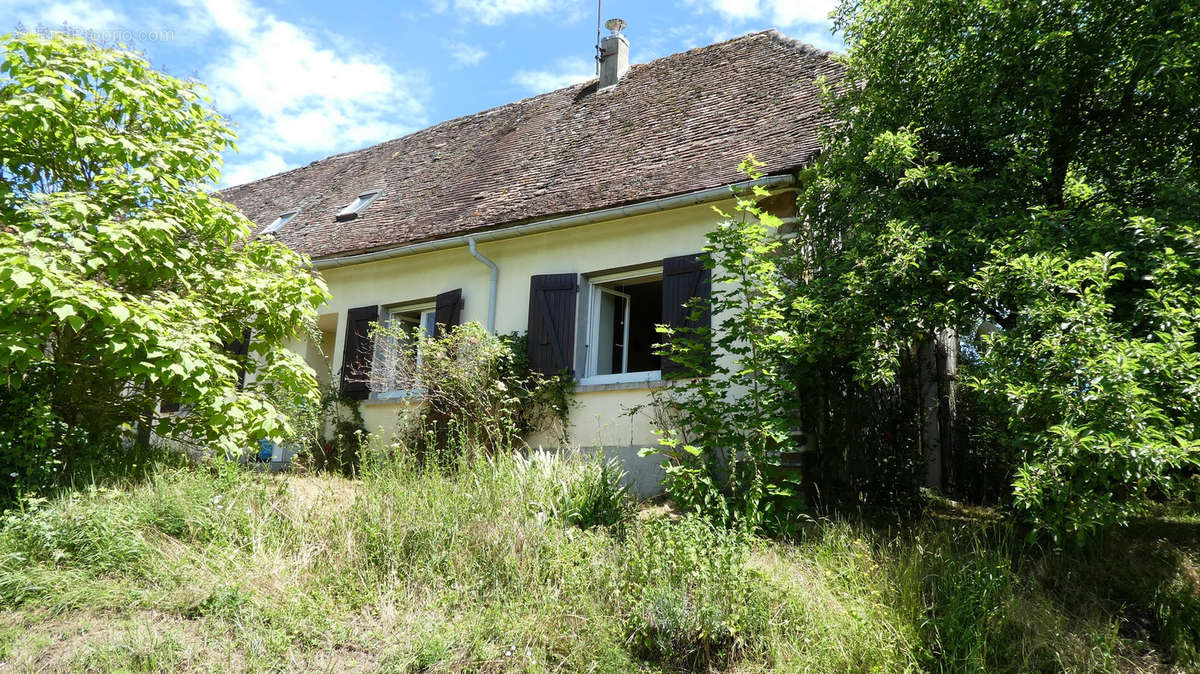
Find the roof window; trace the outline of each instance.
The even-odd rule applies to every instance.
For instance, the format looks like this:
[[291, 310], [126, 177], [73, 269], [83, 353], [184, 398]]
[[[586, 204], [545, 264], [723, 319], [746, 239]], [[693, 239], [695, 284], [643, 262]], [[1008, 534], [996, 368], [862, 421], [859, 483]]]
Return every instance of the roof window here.
[[264, 229], [262, 233], [272, 233], [279, 230], [290, 221], [299, 213], [298, 209], [282, 213], [269, 225]]
[[379, 196], [380, 190], [370, 190], [360, 194], [336, 215], [336, 220], [347, 220], [352, 219], [358, 215], [368, 205]]

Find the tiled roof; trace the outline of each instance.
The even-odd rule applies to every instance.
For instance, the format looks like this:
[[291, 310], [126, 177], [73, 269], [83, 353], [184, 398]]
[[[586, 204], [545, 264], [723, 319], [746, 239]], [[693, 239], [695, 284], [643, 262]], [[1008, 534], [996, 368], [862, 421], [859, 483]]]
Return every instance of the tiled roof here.
[[[282, 213], [299, 207], [302, 211], [276, 234], [284, 243], [315, 258], [372, 250], [716, 187], [741, 179], [735, 167], [750, 152], [766, 164], [765, 173], [781, 173], [808, 163], [818, 150], [817, 128], [822, 121], [817, 76], [837, 79], [844, 69], [827, 52], [799, 43], [772, 29], [632, 66], [615, 87], [598, 93], [595, 80], [445, 122], [397, 139], [320, 161], [221, 192], [262, 229]], [[359, 193], [379, 187], [383, 193], [353, 220], [337, 221], [334, 216]]]

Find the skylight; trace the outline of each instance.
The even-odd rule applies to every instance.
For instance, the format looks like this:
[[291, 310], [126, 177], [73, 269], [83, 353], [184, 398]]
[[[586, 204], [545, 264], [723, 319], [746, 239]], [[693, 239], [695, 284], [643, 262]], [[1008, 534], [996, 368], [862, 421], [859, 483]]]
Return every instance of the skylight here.
[[343, 220], [350, 219], [355, 217], [380, 194], [380, 190], [371, 190], [362, 193], [356, 197], [353, 201], [341, 210], [336, 217], [339, 220]]
[[296, 216], [299, 212], [299, 209], [288, 211], [278, 216], [268, 227], [263, 230], [263, 233], [271, 233], [279, 230]]

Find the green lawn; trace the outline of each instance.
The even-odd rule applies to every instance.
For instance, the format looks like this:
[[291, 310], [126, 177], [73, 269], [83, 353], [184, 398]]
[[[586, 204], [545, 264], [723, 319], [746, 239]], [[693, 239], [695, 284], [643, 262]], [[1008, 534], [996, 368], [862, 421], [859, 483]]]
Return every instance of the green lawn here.
[[570, 499], [595, 473], [570, 460], [499, 458], [446, 475], [392, 466], [372, 469], [362, 480], [248, 473], [231, 466], [197, 470], [165, 468], [137, 486], [83, 491], [6, 515], [0, 536], [0, 671], [475, 671], [594, 672], [719, 670], [798, 672], [1009, 671], [1188, 671], [1200, 663], [1200, 518], [1175, 513], [1106, 537], [1087, 550], [1055, 554], [1024, 544], [988, 513], [942, 506], [915, 526], [887, 530], [843, 521], [814, 523], [797, 542], [764, 541], [719, 531], [661, 505], [645, 505], [619, 527], [583, 529], [567, 523]]

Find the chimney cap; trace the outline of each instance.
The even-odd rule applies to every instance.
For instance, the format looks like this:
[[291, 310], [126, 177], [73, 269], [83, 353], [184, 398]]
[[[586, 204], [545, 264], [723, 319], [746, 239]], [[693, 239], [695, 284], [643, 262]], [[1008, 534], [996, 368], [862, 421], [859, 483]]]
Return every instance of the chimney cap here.
[[610, 30], [613, 36], [617, 36], [621, 35], [621, 31], [627, 26], [626, 22], [622, 19], [618, 18], [613, 18], [605, 21], [605, 27]]

